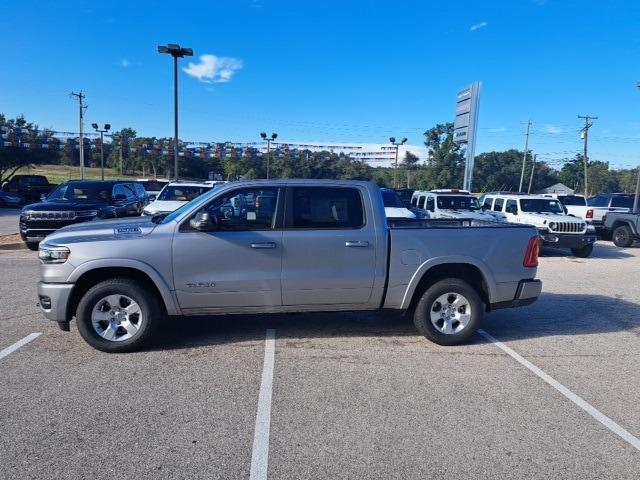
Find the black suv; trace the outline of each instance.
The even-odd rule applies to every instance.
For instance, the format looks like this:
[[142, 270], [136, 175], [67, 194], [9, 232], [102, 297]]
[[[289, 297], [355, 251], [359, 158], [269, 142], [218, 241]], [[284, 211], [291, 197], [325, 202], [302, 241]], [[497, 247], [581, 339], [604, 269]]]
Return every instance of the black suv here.
[[140, 215], [148, 202], [147, 196], [142, 185], [136, 182], [118, 181], [106, 181], [72, 180], [61, 184], [39, 203], [28, 204], [22, 210], [19, 221], [20, 235], [30, 250], [37, 250], [39, 242], [47, 235], [65, 226], [98, 218], [103, 219], [119, 217]]

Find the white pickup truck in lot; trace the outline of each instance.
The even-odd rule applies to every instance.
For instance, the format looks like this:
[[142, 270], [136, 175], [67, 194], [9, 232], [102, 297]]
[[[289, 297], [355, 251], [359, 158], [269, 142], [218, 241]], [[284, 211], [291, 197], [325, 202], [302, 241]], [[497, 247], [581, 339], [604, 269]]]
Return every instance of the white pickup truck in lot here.
[[483, 209], [504, 213], [508, 222], [520, 224], [527, 224], [535, 226], [539, 231], [542, 245], [560, 248], [570, 248], [574, 256], [585, 258], [590, 256], [593, 250], [593, 246], [597, 238], [594, 227], [582, 219], [565, 214], [562, 204], [556, 199], [541, 195], [490, 193], [482, 196]]
[[486, 310], [531, 304], [541, 293], [541, 282], [535, 279], [539, 244], [537, 230], [531, 226], [462, 220], [387, 220], [380, 188], [371, 183], [354, 181], [286, 180], [228, 183], [189, 202], [169, 215], [110, 221], [98, 221], [66, 227], [47, 237], [40, 245], [41, 281], [38, 286], [39, 303], [46, 317], [68, 332], [70, 319], [75, 318], [80, 335], [93, 347], [110, 353], [134, 350], [148, 342], [156, 330], [170, 327], [166, 317], [179, 324], [181, 316], [278, 312], [343, 311], [390, 309], [411, 313], [418, 331], [437, 344], [452, 345], [466, 341], [474, 334]]

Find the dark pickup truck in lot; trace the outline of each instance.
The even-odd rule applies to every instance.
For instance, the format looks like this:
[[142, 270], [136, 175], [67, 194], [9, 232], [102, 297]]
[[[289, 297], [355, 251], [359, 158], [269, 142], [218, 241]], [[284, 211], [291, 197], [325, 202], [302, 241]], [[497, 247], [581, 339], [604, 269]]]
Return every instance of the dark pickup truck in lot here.
[[49, 183], [47, 177], [40, 175], [14, 175], [11, 179], [2, 185], [2, 190], [20, 196], [25, 203], [36, 202], [40, 200], [43, 194], [45, 195], [52, 191], [57, 185]]
[[138, 182], [122, 181], [93, 181], [73, 180], [61, 184], [42, 201], [24, 206], [20, 216], [19, 223], [20, 235], [30, 250], [37, 250], [39, 242], [46, 236], [65, 226], [98, 218], [102, 219], [140, 215], [148, 202], [148, 198], [142, 185]]
[[630, 213], [612, 212], [606, 214], [604, 218], [604, 231], [611, 235], [614, 244], [619, 247], [626, 248], [631, 246], [633, 242], [640, 239], [640, 212]]

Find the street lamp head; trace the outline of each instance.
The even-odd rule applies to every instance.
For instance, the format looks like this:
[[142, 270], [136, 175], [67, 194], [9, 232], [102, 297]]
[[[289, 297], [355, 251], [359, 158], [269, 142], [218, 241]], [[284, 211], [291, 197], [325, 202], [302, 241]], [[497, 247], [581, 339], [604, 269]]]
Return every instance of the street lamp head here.
[[176, 44], [169, 44], [165, 46], [157, 46], [158, 53], [169, 54], [176, 58], [180, 58], [186, 56], [193, 56], [193, 50], [190, 48], [183, 48]]
[[640, 89], [640, 82], [637, 82], [636, 88], [637, 87], [639, 91]]
[[396, 140], [395, 137], [389, 137], [389, 142], [391, 143], [395, 143]]
[[99, 128], [97, 123], [92, 123], [92, 126], [95, 130], [99, 130], [97, 129]]
[[402, 141], [402, 144], [406, 143], [408, 139], [405, 137], [404, 137]]
[[111, 126], [110, 124], [105, 124], [104, 129], [108, 131], [109, 129], [110, 131]]
[[277, 137], [278, 136], [277, 133], [272, 133], [272, 137], [271, 135], [272, 140], [275, 140]]
[[266, 139], [267, 135], [265, 132], [261, 132], [260, 134], [261, 138]]

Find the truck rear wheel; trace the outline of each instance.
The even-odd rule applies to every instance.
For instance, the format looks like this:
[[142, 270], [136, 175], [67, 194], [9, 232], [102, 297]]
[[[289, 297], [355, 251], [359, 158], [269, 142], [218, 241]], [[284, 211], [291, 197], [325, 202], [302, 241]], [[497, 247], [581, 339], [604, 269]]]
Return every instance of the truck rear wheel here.
[[79, 332], [87, 343], [98, 350], [111, 353], [128, 352], [140, 349], [150, 341], [158, 325], [163, 321], [164, 313], [158, 298], [137, 282], [126, 278], [117, 278], [104, 281], [90, 288], [80, 300], [76, 313], [76, 321]]
[[626, 225], [621, 225], [614, 229], [612, 238], [615, 245], [622, 248], [627, 248], [631, 246], [633, 242], [633, 235], [631, 229]]
[[589, 257], [592, 253], [594, 246], [594, 244], [590, 244], [580, 248], [573, 248], [571, 249], [572, 253], [575, 257], [584, 258], [585, 258]]
[[465, 281], [455, 278], [450, 278], [436, 282], [425, 291], [416, 305], [414, 313], [414, 323], [418, 331], [428, 339], [440, 345], [450, 346], [464, 343], [476, 332], [483, 315], [483, 303], [477, 291]]

